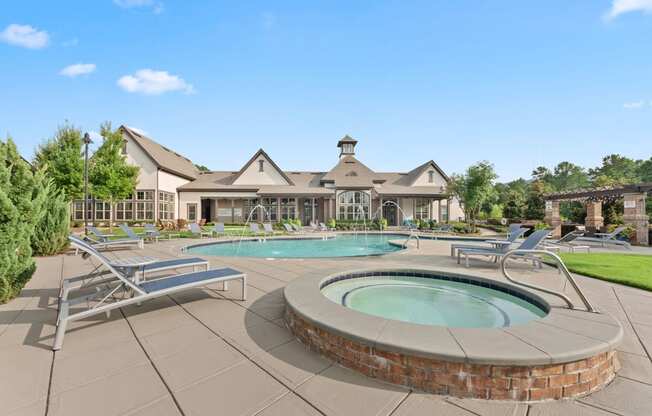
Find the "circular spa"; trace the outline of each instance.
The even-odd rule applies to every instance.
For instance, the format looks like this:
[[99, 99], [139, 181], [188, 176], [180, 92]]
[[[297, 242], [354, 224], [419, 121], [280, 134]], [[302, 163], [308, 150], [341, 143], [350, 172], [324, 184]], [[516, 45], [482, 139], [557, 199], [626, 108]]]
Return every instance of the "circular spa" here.
[[611, 381], [619, 367], [615, 350], [622, 337], [622, 327], [610, 315], [550, 306], [541, 296], [513, 285], [479, 277], [432, 270], [391, 269], [355, 271], [326, 277], [314, 276], [297, 279], [285, 287], [286, 324], [299, 340], [313, 350], [367, 376], [431, 393], [496, 400], [537, 401], [577, 397], [596, 391]]
[[192, 254], [234, 257], [283, 258], [317, 258], [340, 257], [373, 256], [395, 252], [404, 249], [399, 245], [390, 243], [394, 240], [405, 240], [407, 236], [398, 234], [361, 233], [357, 234], [340, 234], [324, 238], [320, 237], [284, 238], [271, 238], [264, 240], [252, 239], [234, 240], [195, 245], [187, 248], [187, 252]]

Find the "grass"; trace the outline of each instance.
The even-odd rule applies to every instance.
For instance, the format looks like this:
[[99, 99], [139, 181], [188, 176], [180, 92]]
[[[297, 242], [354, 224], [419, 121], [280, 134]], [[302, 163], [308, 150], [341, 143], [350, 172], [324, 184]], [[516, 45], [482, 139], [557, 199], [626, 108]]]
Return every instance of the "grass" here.
[[[224, 227], [226, 236], [239, 237], [243, 235], [246, 237], [253, 235], [248, 227], [237, 225], [228, 225]], [[117, 238], [126, 237], [126, 234], [115, 224], [111, 232], [108, 227], [99, 227], [98, 229], [105, 233], [114, 235], [110, 238]], [[161, 235], [166, 236], [169, 234], [178, 235], [182, 238], [191, 238], [196, 237], [188, 231], [173, 231], [161, 230]], [[144, 227], [133, 226], [132, 229], [135, 233], [140, 235], [144, 234]], [[205, 226], [201, 228], [205, 231], [209, 231], [213, 228]], [[275, 230], [275, 234], [285, 234], [278, 230]]]
[[648, 255], [622, 254], [616, 253], [562, 253], [561, 256], [564, 261], [571, 272], [576, 273], [603, 280], [652, 291], [652, 256]]

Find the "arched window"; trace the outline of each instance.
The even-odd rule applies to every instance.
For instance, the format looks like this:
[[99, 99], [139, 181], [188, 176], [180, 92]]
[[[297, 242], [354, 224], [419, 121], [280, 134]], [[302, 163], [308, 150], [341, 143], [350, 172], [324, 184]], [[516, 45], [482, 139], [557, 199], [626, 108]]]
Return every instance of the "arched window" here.
[[338, 219], [343, 220], [363, 220], [361, 219], [369, 220], [370, 202], [370, 197], [368, 193], [361, 191], [347, 191], [339, 194], [338, 201]]

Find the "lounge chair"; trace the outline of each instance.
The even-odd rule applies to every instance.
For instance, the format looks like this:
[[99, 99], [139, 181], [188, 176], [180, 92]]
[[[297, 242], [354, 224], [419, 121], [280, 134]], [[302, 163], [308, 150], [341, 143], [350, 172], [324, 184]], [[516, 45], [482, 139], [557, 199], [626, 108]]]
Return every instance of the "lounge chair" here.
[[254, 236], [258, 236], [265, 235], [265, 232], [261, 231], [258, 223], [250, 223], [249, 225], [250, 231]]
[[403, 222], [403, 227], [410, 231], [418, 231], [418, 228], [411, 218], [407, 219], [406, 218]]
[[273, 236], [275, 232], [271, 223], [263, 223], [263, 229], [265, 234], [268, 235]]
[[145, 234], [144, 237], [150, 239], [154, 240], [158, 243], [159, 239], [165, 236], [169, 239], [173, 237], [180, 237], [180, 234], [174, 233], [170, 233], [162, 234], [154, 224], [145, 224], [144, 227]]
[[453, 233], [454, 229], [453, 225], [449, 224], [444, 224], [439, 226], [438, 226], [429, 230], [430, 232], [437, 233]]
[[[465, 257], [465, 263], [466, 267], [469, 267], [469, 256], [482, 256], [495, 258], [495, 262], [509, 252], [509, 246], [505, 247], [491, 248], [480, 248], [458, 249], [457, 254], [457, 263], [460, 264], [462, 255]], [[533, 250], [537, 248], [552, 231], [553, 230], [537, 230], [524, 240], [516, 250]], [[541, 261], [535, 257], [531, 256], [519, 256], [523, 258], [531, 259], [541, 267]]]
[[[96, 258], [115, 277], [115, 281], [104, 290], [85, 296], [60, 302], [55, 339], [54, 341], [53, 350], [61, 350], [67, 326], [69, 322], [86, 318], [99, 314], [108, 313], [112, 310], [134, 304], [139, 304], [148, 300], [190, 289], [205, 286], [219, 282], [223, 283], [225, 289], [228, 281], [235, 280], [242, 280], [242, 300], [246, 300], [246, 275], [236, 270], [229, 268], [216, 269], [182, 274], [141, 282], [137, 282], [125, 273], [113, 266], [108, 259], [85, 242], [76, 238], [71, 238], [71, 242], [74, 247]], [[84, 307], [82, 311], [72, 313], [71, 308]], [[120, 292], [124, 293], [124, 297], [115, 296]], [[92, 306], [86, 306], [92, 301]]]
[[319, 226], [320, 231], [325, 232], [330, 231], [328, 227], [327, 227], [325, 223], [321, 222], [320, 221]]
[[300, 225], [293, 223], [290, 224], [293, 230], [297, 233], [303, 233], [305, 232], [304, 228]]
[[94, 226], [87, 226], [87, 230], [97, 238], [93, 238], [87, 235], [86, 238], [89, 241], [98, 249], [116, 246], [133, 245], [137, 245], [140, 249], [144, 248], [144, 243], [143, 239], [137, 236], [136, 238], [127, 237], [121, 238], [110, 239], [113, 235], [106, 234], [102, 232]]
[[594, 233], [595, 237], [587, 237], [583, 236], [576, 239], [576, 241], [599, 243], [604, 247], [609, 244], [610, 245], [616, 245], [625, 247], [631, 250], [631, 245], [629, 242], [617, 239], [617, 236], [623, 232], [627, 227], [623, 226], [620, 226], [610, 233]]
[[119, 223], [119, 228], [126, 234], [128, 238], [135, 239], [140, 239], [144, 240], [143, 236], [139, 235], [130, 227], [126, 224], [125, 223], [121, 223], [120, 225]]
[[219, 223], [215, 223], [211, 231], [212, 234], [217, 236], [226, 235], [225, 227], [224, 223], [218, 222]]
[[[129, 276], [133, 276], [139, 280], [145, 280], [147, 274], [188, 267], [192, 267], [194, 272], [197, 267], [202, 267], [207, 271], [209, 267], [209, 262], [203, 258], [195, 257], [190, 258], [186, 257], [161, 260], [156, 260], [141, 266], [133, 266], [128, 263], [133, 263], [131, 258], [114, 260], [108, 260], [113, 267]], [[102, 266], [101, 264], [90, 273], [63, 280], [61, 288], [60, 299], [66, 300], [69, 292], [72, 290], [83, 289], [92, 286], [102, 285], [115, 280], [115, 276], [107, 278], [103, 277], [112, 274], [107, 270], [98, 271]], [[87, 245], [85, 256], [95, 255], [96, 256], [100, 255], [95, 248], [86, 242], [79, 238], [74, 236], [69, 236], [70, 241], [79, 245]], [[143, 258], [133, 258], [138, 262]]]
[[572, 242], [583, 236], [583, 232], [577, 231], [573, 232], [569, 233], [559, 239], [554, 240], [547, 240], [542, 243], [542, 247], [547, 250], [554, 251], [559, 251], [563, 248], [567, 248], [572, 254], [578, 250], [585, 250], [590, 253], [591, 249], [591, 245], [577, 245]]
[[283, 223], [283, 226], [287, 233], [292, 234], [294, 234], [296, 232], [292, 226], [288, 223]]
[[200, 239], [204, 236], [212, 236], [211, 232], [204, 231], [197, 223], [189, 223], [189, 228], [190, 232], [194, 235], [198, 235]]
[[484, 241], [485, 245], [460, 244], [460, 243], [455, 244], [451, 244], [451, 257], [455, 257], [457, 250], [462, 249], [469, 249], [478, 248], [482, 249], [491, 248], [485, 244], [493, 244], [493, 248], [497, 247], [509, 249], [513, 243], [525, 233], [529, 229], [525, 228], [517, 228], [510, 232], [509, 237], [505, 240], [492, 240]]

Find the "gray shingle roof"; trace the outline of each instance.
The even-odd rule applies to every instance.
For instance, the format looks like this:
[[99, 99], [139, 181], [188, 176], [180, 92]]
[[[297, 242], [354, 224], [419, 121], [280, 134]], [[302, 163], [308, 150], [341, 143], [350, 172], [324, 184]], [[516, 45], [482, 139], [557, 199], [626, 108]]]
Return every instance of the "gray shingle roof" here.
[[144, 152], [148, 155], [159, 168], [190, 180], [196, 179], [199, 172], [191, 161], [183, 156], [163, 146], [142, 134], [127, 126], [123, 125], [119, 128], [142, 148]]
[[323, 182], [333, 182], [337, 188], [368, 188], [373, 187], [373, 181], [378, 178], [375, 173], [365, 165], [352, 156], [348, 155], [341, 158], [337, 165], [320, 180]]

